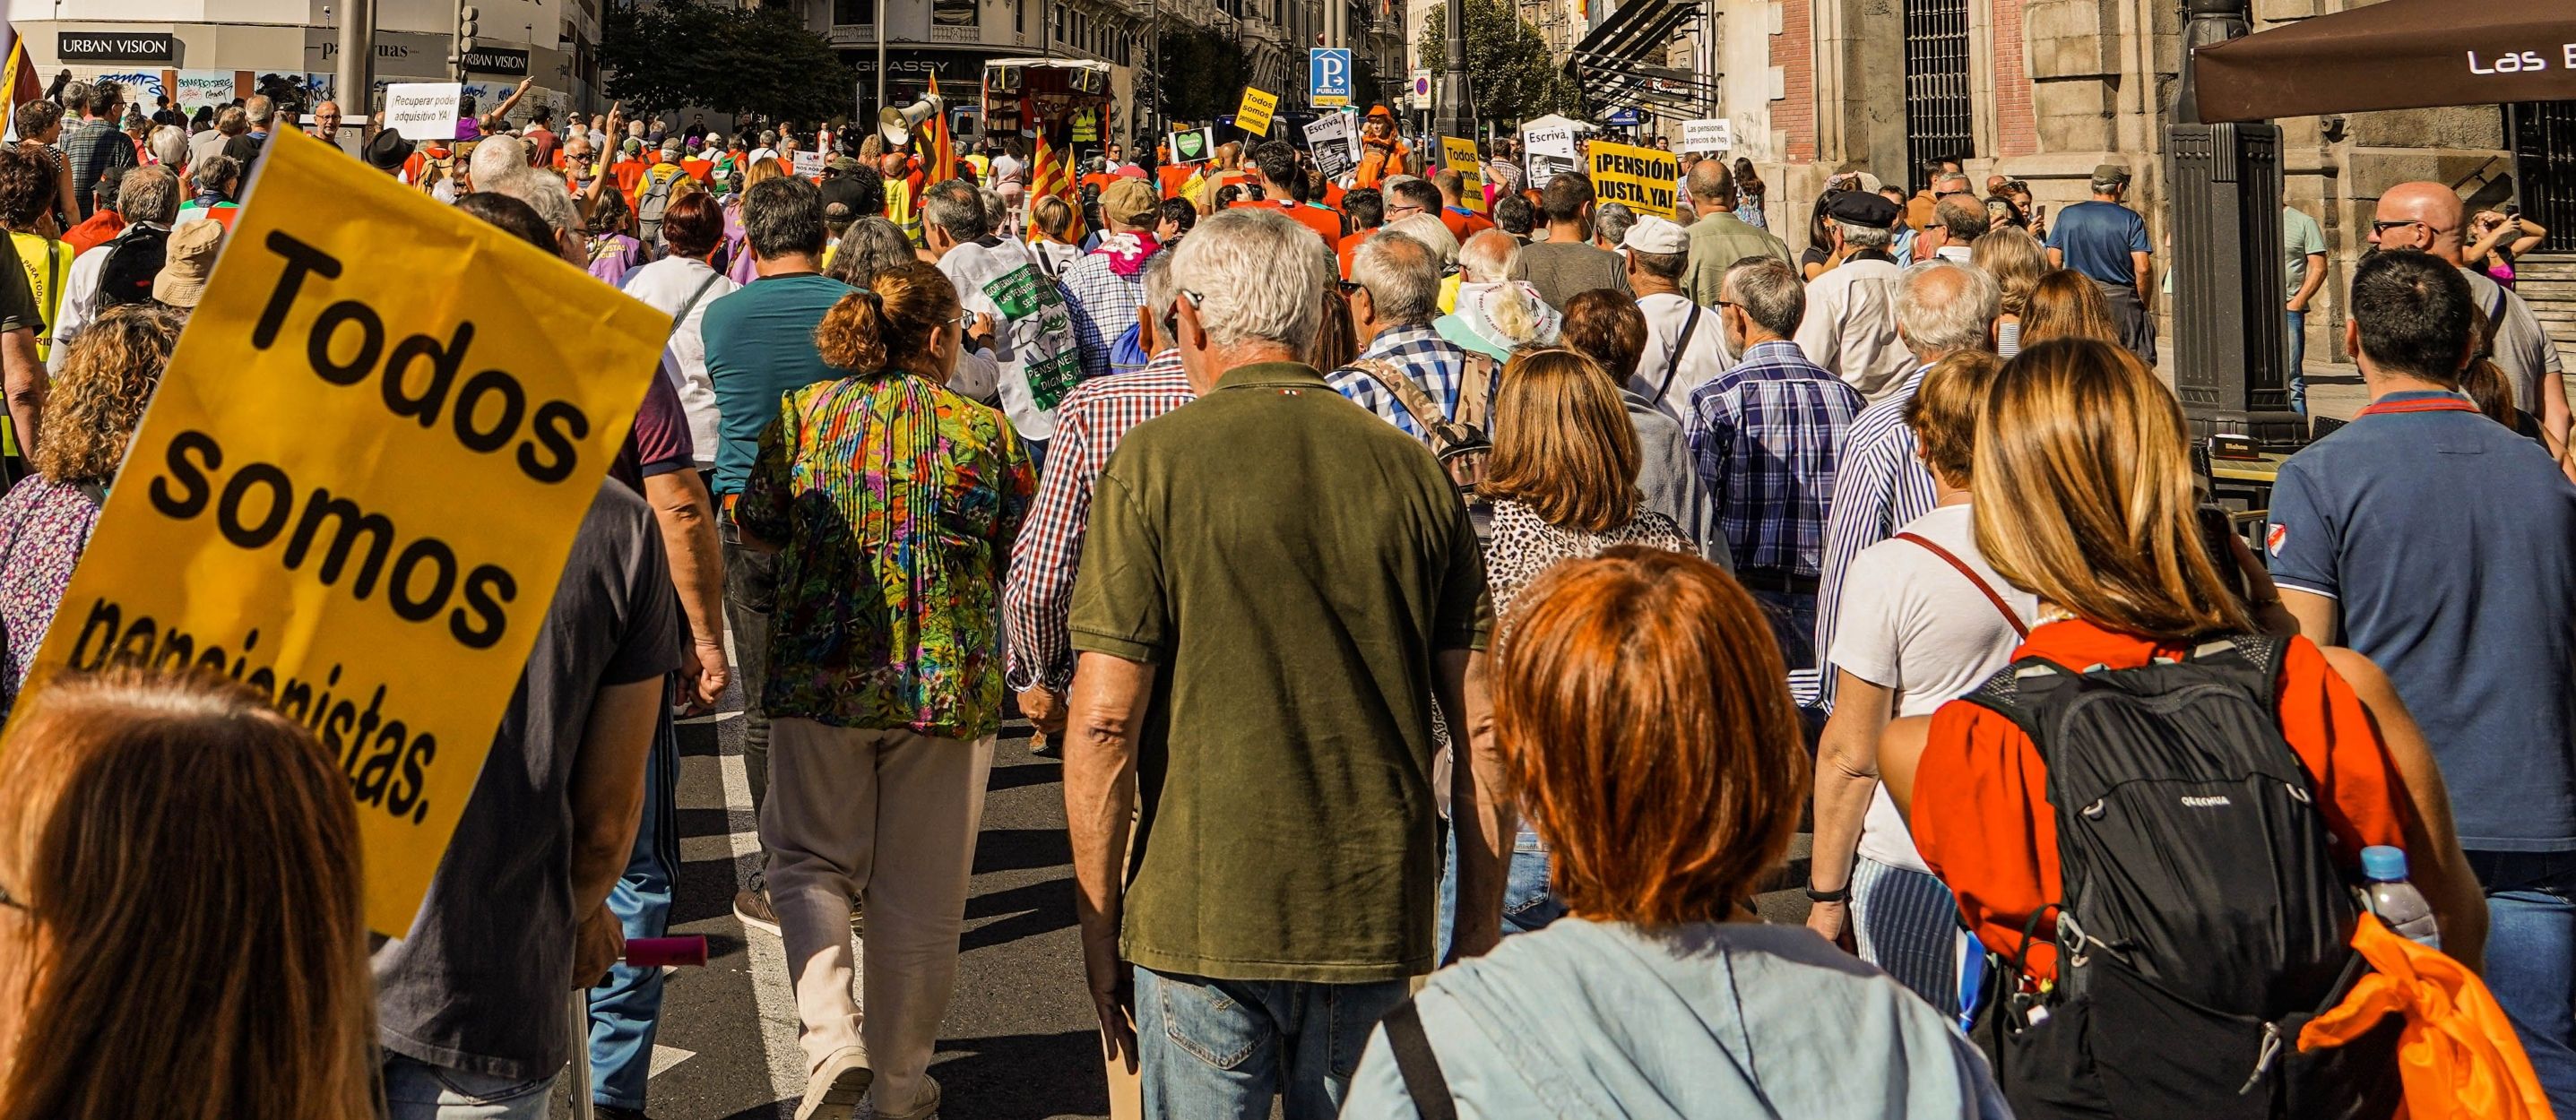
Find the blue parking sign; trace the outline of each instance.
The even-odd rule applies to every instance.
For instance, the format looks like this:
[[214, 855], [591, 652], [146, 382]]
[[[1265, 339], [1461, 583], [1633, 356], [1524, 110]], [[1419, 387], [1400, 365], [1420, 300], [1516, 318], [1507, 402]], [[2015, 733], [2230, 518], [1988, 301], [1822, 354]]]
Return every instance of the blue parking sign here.
[[1351, 101], [1353, 74], [1353, 52], [1347, 48], [1312, 48], [1310, 52], [1310, 103], [1318, 108], [1347, 107]]

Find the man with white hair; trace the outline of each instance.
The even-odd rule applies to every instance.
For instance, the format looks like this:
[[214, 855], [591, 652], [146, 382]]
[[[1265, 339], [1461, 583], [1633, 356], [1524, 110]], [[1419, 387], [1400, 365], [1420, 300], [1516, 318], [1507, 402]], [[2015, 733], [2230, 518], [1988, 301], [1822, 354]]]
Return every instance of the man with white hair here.
[[[1310, 230], [1275, 210], [1225, 210], [1196, 226], [1174, 258], [1178, 355], [1198, 401], [1134, 428], [1098, 480], [1069, 622], [1078, 661], [1064, 753], [1065, 790], [1086, 970], [1110, 1060], [1136, 1061], [1149, 1120], [1269, 1114], [1280, 1096], [1290, 1117], [1330, 1116], [1348, 1091], [1348, 1067], [1379, 1019], [1409, 998], [1409, 979], [1432, 970], [1440, 864], [1432, 782], [1434, 696], [1462, 744], [1449, 787], [1460, 853], [1455, 955], [1480, 955], [1498, 938], [1503, 863], [1513, 827], [1480, 680], [1491, 617], [1473, 527], [1448, 478], [1420, 445], [1333, 398], [1325, 378], [1308, 364], [1334, 269]], [[1421, 265], [1428, 249], [1381, 234], [1359, 252]], [[1225, 1052], [1262, 1056], [1227, 1069], [1200, 1055], [1219, 1037]], [[1406, 296], [1428, 304], [1428, 280]]]
[[1901, 269], [1888, 250], [1899, 211], [1895, 203], [1874, 192], [1843, 192], [1826, 203], [1831, 241], [1844, 263], [1812, 280], [1807, 295], [1808, 309], [1794, 339], [1809, 360], [1842, 378], [1873, 403], [1890, 396], [1914, 362], [1898, 339], [1894, 292]]
[[1678, 421], [1686, 414], [1691, 393], [1733, 366], [1716, 313], [1692, 300], [1680, 287], [1690, 261], [1690, 238], [1687, 229], [1657, 215], [1638, 216], [1625, 234], [1623, 246], [1629, 286], [1647, 323], [1648, 336], [1636, 370], [1612, 372], [1626, 375], [1629, 390]]
[[249, 179], [270, 135], [275, 115], [275, 102], [265, 95], [254, 94], [244, 99], [242, 107], [248, 131], [227, 141], [222, 151], [240, 164], [244, 181]]
[[[1846, 577], [1857, 555], [1933, 509], [1938, 499], [1934, 480], [1919, 458], [1914, 431], [1905, 418], [1918, 387], [1932, 365], [1956, 353], [1994, 350], [1994, 325], [2000, 310], [1998, 285], [1984, 270], [1944, 259], [1907, 270], [1899, 279], [1895, 296], [1899, 332], [1916, 364], [1888, 396], [1855, 416], [1847, 436], [1828, 509], [1823, 573], [1820, 582], [1815, 647], [1822, 654], [1831, 651]], [[1830, 709], [1834, 703], [1836, 681], [1829, 665], [1819, 681], [1819, 706]]]
[[182, 202], [178, 176], [167, 166], [129, 168], [120, 184], [116, 206], [127, 222], [117, 236], [77, 256], [65, 279], [62, 298], [53, 323], [53, 343], [47, 359], [52, 371], [59, 372], [71, 349], [70, 342], [111, 303], [131, 300], [102, 300], [102, 281], [106, 263], [121, 242], [137, 242], [132, 260], [150, 265], [144, 276], [159, 271], [164, 242]]
[[[1443, 307], [1451, 310], [1432, 323], [1439, 336], [1463, 349], [1471, 363], [1465, 384], [1489, 389], [1480, 396], [1487, 403], [1492, 399], [1490, 370], [1509, 360], [1511, 353], [1522, 346], [1554, 344], [1561, 327], [1563, 314], [1547, 304], [1531, 281], [1513, 278], [1521, 270], [1523, 255], [1535, 246], [1524, 246], [1498, 228], [1472, 233], [1459, 253], [1460, 272], [1442, 283]], [[1482, 407], [1469, 410], [1483, 415]]]
[[1343, 285], [1361, 350], [1355, 363], [1326, 375], [1334, 389], [1418, 440], [1429, 435], [1403, 403], [1393, 380], [1400, 377], [1425, 393], [1445, 420], [1457, 418], [1467, 363], [1464, 351], [1433, 328], [1440, 282], [1439, 263], [1428, 245], [1403, 233], [1383, 232], [1364, 241], [1354, 252], [1351, 279]]
[[946, 180], [925, 190], [920, 212], [927, 248], [958, 291], [964, 310], [978, 317], [968, 328], [951, 386], [970, 397], [997, 404], [1012, 423], [1034, 462], [1042, 465], [1054, 426], [1055, 408], [1080, 379], [1082, 356], [1062, 293], [1039, 269], [1035, 257], [1019, 242], [992, 236], [979, 189], [966, 180]]
[[1029, 517], [1015, 543], [1004, 595], [1006, 681], [1038, 733], [1037, 753], [1059, 755], [1076, 660], [1066, 628], [1096, 481], [1130, 429], [1197, 399], [1181, 363], [1173, 312], [1178, 295], [1171, 264], [1175, 253], [1167, 251], [1149, 257], [1142, 270], [1142, 294], [1134, 317], [1142, 346], [1153, 358], [1142, 370], [1085, 380], [1059, 404], [1052, 469], [1044, 472]]

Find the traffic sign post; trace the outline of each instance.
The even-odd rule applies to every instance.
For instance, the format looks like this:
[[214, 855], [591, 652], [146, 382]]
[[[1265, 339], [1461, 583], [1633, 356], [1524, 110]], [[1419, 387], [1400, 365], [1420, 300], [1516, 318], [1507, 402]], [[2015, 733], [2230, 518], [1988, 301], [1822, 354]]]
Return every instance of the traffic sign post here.
[[1352, 96], [1353, 52], [1347, 48], [1312, 48], [1310, 52], [1310, 103], [1316, 108], [1336, 108], [1350, 105]]

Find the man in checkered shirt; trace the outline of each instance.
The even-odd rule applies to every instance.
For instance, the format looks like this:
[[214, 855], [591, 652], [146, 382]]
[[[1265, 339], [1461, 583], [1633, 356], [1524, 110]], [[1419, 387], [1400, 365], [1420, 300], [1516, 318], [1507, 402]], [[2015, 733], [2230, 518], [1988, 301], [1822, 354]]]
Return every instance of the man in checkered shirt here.
[[1152, 230], [1159, 201], [1145, 179], [1121, 177], [1101, 193], [1099, 205], [1106, 230], [1098, 248], [1067, 268], [1059, 285], [1068, 308], [1085, 380], [1141, 369], [1144, 363], [1121, 364], [1115, 361], [1117, 345], [1127, 328], [1137, 323], [1136, 309], [1143, 300], [1143, 273], [1149, 260], [1162, 254]]
[[1142, 269], [1139, 301], [1127, 318], [1140, 325], [1140, 341], [1154, 357], [1138, 371], [1082, 381], [1059, 404], [1047, 463], [1036, 499], [1014, 547], [1004, 595], [1006, 683], [1040, 734], [1034, 749], [1050, 755], [1063, 728], [1063, 710], [1076, 666], [1067, 623], [1095, 483], [1122, 439], [1133, 427], [1197, 399], [1183, 372], [1171, 317], [1177, 293], [1171, 274], [1171, 252], [1157, 252]]
[[[1440, 282], [1439, 259], [1432, 248], [1406, 234], [1387, 232], [1368, 237], [1353, 254], [1350, 280], [1342, 284], [1363, 349], [1359, 360], [1383, 360], [1395, 366], [1422, 388], [1440, 408], [1444, 419], [1455, 418], [1466, 364], [1465, 351], [1440, 336], [1434, 328]], [[1337, 391], [1420, 440], [1428, 437], [1395, 396], [1374, 377], [1352, 366], [1328, 373], [1327, 379]]]
[[84, 115], [82, 123], [65, 137], [61, 146], [69, 161], [75, 204], [75, 220], [84, 220], [94, 212], [94, 192], [100, 176], [111, 166], [135, 167], [139, 160], [134, 145], [118, 131], [117, 121], [123, 93], [116, 83], [103, 80], [92, 85], [84, 105], [66, 107], [79, 109]]
[[1719, 513], [1719, 529], [1729, 543], [1738, 580], [1762, 602], [1792, 675], [1817, 667], [1814, 637], [1827, 508], [1847, 431], [1866, 403], [1857, 390], [1809, 360], [1792, 339], [1805, 312], [1805, 288], [1788, 263], [1766, 256], [1741, 261], [1724, 275], [1719, 309], [1731, 350], [1743, 356], [1735, 367], [1692, 392], [1686, 426], [1693, 457]]

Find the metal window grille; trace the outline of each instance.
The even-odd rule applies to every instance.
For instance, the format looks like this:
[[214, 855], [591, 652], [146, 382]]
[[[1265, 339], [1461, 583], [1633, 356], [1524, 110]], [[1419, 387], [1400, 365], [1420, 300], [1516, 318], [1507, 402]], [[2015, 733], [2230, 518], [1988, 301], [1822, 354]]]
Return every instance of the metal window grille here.
[[1910, 186], [1917, 191], [1927, 188], [1926, 161], [1941, 157], [1965, 159], [1973, 147], [1973, 113], [1969, 88], [1970, 54], [1968, 0], [1904, 0], [1905, 41], [1906, 131]]
[[2576, 101], [2516, 103], [2507, 107], [2515, 156], [2519, 203], [2532, 220], [2549, 230], [2541, 249], [2552, 252], [2576, 251]]

